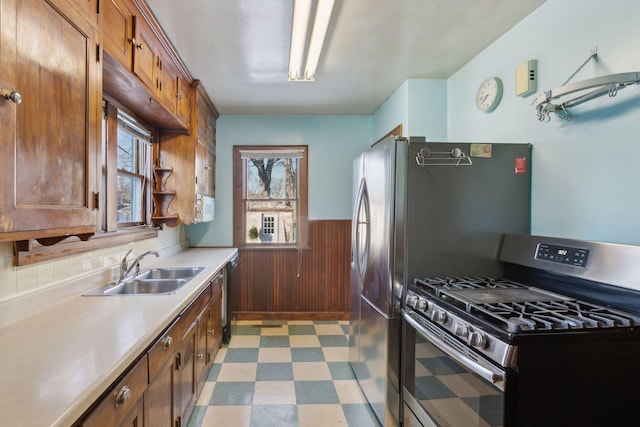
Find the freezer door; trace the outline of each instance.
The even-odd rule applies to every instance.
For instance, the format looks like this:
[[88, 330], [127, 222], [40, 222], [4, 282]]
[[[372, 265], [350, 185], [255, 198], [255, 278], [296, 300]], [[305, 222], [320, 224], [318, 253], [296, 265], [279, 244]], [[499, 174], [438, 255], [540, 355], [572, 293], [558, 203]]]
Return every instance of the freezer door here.
[[[481, 144], [487, 148], [486, 156], [472, 156], [473, 165], [465, 166], [445, 165], [418, 165], [416, 161], [409, 162], [407, 206], [407, 250], [408, 268], [407, 281], [416, 277], [482, 275], [497, 277], [502, 276], [502, 267], [497, 258], [504, 233], [529, 234], [530, 219], [531, 146], [527, 144], [501, 144]], [[415, 159], [421, 149], [426, 148], [432, 152], [450, 152], [458, 148], [467, 154], [475, 152], [469, 143], [428, 143], [424, 144], [409, 144], [409, 159]]]
[[367, 231], [368, 235], [368, 247], [367, 260], [362, 264], [366, 266], [363, 276], [363, 287], [362, 296], [381, 312], [388, 316], [395, 316], [392, 301], [392, 284], [393, 280], [391, 272], [392, 259], [393, 223], [395, 168], [395, 142], [391, 141], [387, 143], [379, 143], [365, 153], [364, 162], [364, 178], [369, 215]]

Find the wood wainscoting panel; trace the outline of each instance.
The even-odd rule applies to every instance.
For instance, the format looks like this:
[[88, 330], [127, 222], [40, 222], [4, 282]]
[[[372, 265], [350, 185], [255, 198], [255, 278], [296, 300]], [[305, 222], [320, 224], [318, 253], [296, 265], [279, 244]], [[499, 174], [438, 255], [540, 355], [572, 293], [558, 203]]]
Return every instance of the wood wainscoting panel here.
[[240, 319], [286, 319], [347, 320], [349, 316], [349, 285], [351, 220], [309, 220], [309, 246], [304, 249], [287, 249], [241, 248], [237, 276], [231, 293], [233, 318]]

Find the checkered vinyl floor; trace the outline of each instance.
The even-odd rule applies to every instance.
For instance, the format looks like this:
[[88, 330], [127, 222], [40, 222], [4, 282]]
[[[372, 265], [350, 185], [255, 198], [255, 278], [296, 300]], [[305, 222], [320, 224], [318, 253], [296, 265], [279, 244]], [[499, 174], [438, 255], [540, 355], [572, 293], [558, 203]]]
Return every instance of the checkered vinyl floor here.
[[361, 427], [379, 427], [378, 423], [363, 395], [348, 363], [348, 321], [238, 321], [233, 324], [231, 342], [219, 350], [214, 364], [189, 423], [189, 427], [229, 426], [240, 427], [331, 427], [338, 426]]

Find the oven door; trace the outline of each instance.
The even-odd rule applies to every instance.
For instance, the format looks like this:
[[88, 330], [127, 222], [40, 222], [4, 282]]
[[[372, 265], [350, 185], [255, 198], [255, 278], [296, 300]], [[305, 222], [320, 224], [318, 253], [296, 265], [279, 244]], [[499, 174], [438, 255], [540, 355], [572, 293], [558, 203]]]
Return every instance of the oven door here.
[[506, 371], [496, 366], [461, 342], [411, 310], [407, 308], [402, 310], [403, 322], [403, 392], [405, 425], [416, 425], [416, 417], [422, 426], [455, 427], [505, 426], [505, 399]]

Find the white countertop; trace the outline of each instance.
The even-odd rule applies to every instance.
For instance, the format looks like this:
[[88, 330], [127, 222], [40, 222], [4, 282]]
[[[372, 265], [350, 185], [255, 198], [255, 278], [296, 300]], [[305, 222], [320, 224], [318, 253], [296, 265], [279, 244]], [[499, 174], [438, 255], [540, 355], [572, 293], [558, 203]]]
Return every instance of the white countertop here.
[[174, 295], [82, 296], [81, 292], [0, 328], [0, 418], [2, 425], [28, 427], [71, 426], [118, 376], [129, 365], [139, 356], [226, 263], [238, 250], [234, 248], [197, 248], [187, 250], [153, 265], [150, 257], [145, 258], [144, 267], [207, 267]]

